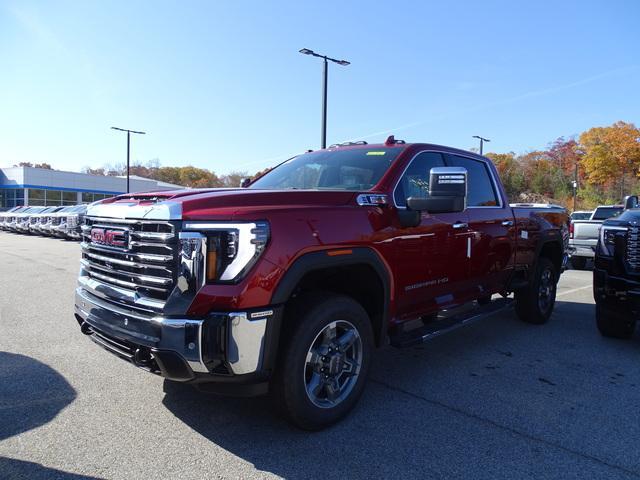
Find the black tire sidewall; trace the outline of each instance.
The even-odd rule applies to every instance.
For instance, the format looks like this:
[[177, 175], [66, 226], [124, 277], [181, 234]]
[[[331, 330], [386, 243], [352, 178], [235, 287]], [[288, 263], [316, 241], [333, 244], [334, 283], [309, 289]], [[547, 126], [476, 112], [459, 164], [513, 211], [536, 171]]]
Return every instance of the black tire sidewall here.
[[614, 302], [601, 300], [596, 303], [596, 322], [598, 329], [603, 336], [612, 338], [627, 339], [631, 337], [635, 330], [636, 322], [632, 315], [621, 306]]
[[[539, 258], [536, 266], [535, 275], [529, 287], [520, 291], [516, 292], [516, 309], [518, 314], [521, 319], [529, 323], [536, 324], [543, 324], [547, 322], [551, 315], [555, 305], [557, 290], [558, 274], [552, 262], [544, 257]], [[540, 284], [543, 274], [546, 270], [550, 270], [553, 277], [553, 287], [552, 300], [547, 310], [541, 311], [538, 299]]]
[[[357, 302], [346, 296], [331, 294], [320, 297], [316, 296], [312, 299], [300, 299], [295, 310], [299, 315], [294, 321], [284, 352], [279, 363], [276, 381], [276, 401], [283, 403], [278, 407], [292, 422], [303, 429], [316, 430], [330, 425], [341, 419], [354, 407], [362, 393], [370, 366], [373, 347], [373, 334], [370, 321], [365, 311]], [[361, 370], [356, 384], [348, 397], [334, 408], [322, 408], [314, 405], [307, 395], [304, 380], [304, 367], [308, 351], [317, 335], [330, 323], [337, 320], [345, 320], [354, 325], [361, 337], [363, 352]]]

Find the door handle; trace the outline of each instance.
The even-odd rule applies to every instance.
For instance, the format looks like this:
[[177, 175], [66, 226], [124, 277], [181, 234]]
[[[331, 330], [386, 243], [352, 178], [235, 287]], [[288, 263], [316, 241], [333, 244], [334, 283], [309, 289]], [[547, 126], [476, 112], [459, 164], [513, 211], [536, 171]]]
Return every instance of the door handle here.
[[457, 222], [452, 225], [454, 229], [459, 229], [468, 228], [468, 223], [464, 222]]
[[513, 226], [514, 224], [515, 223], [511, 220], [507, 220], [502, 222], [502, 226], [509, 227]]

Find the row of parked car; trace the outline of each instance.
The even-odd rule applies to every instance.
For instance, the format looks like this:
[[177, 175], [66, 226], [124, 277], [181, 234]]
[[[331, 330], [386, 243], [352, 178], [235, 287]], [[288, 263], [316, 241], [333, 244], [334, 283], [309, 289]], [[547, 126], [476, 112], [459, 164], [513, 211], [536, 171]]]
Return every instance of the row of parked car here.
[[4, 212], [0, 212], [0, 230], [26, 234], [34, 234], [79, 240], [81, 236], [81, 225], [87, 209], [87, 205], [76, 205], [72, 206], [28, 207], [22, 206], [13, 208]]

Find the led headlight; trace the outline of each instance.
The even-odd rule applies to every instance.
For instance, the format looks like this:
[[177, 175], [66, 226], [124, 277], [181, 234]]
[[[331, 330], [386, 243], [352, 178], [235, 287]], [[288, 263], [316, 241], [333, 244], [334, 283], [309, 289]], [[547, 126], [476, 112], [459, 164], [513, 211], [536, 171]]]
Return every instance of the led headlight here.
[[[270, 238], [269, 226], [267, 222], [227, 223], [208, 223], [186, 222], [184, 226], [184, 230], [198, 232], [199, 246], [204, 264], [203, 272], [205, 281], [209, 283], [233, 283], [239, 281], [256, 262], [264, 250]], [[189, 241], [193, 242], [193, 238]]]
[[623, 237], [626, 235], [627, 229], [628, 228], [624, 227], [602, 226], [600, 229], [599, 240], [599, 244], [600, 252], [604, 255], [608, 256], [612, 256], [615, 254], [615, 250], [616, 238], [620, 236]]

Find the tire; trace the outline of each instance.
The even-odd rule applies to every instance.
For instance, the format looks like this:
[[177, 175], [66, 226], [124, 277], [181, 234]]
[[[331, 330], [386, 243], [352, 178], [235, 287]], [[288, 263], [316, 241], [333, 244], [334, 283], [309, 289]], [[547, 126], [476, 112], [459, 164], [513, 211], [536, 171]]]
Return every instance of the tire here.
[[585, 257], [571, 257], [571, 264], [574, 270], [583, 270], [586, 268], [587, 258]]
[[[361, 305], [349, 297], [328, 293], [305, 295], [287, 310], [285, 341], [274, 376], [271, 390], [275, 405], [288, 420], [299, 428], [307, 430], [320, 430], [333, 424], [349, 413], [356, 404], [364, 389], [373, 351], [373, 335], [371, 321]], [[339, 343], [350, 346], [343, 351], [337, 348]]]
[[636, 322], [632, 315], [627, 311], [619, 307], [615, 307], [611, 305], [605, 305], [604, 302], [596, 302], [596, 321], [598, 329], [603, 337], [607, 337], [621, 339], [627, 339], [631, 338], [635, 330]]
[[515, 307], [517, 315], [522, 321], [533, 324], [543, 324], [547, 322], [553, 310], [555, 302], [558, 276], [555, 268], [552, 262], [546, 257], [540, 257], [537, 262], [534, 274], [528, 287], [515, 291], [515, 297], [516, 305]]
[[483, 306], [490, 304], [492, 300], [492, 296], [483, 296], [485, 297], [481, 297], [476, 300], [478, 304], [478, 305]]

